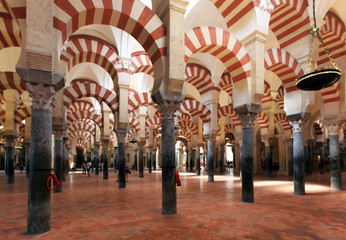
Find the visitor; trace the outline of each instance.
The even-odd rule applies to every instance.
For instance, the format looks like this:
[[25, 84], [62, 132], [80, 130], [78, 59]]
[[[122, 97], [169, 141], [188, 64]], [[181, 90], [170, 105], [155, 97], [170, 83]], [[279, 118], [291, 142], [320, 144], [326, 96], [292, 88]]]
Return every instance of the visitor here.
[[83, 162], [82, 167], [82, 174], [85, 175], [86, 175], [87, 167], [85, 162]]
[[91, 163], [90, 160], [86, 165], [88, 176], [89, 177], [90, 177], [90, 173]]
[[72, 173], [76, 171], [75, 167], [75, 163], [73, 161], [71, 164], [71, 171]]
[[128, 181], [128, 174], [131, 174], [131, 172], [127, 163], [125, 163], [125, 167], [126, 179], [127, 183]]

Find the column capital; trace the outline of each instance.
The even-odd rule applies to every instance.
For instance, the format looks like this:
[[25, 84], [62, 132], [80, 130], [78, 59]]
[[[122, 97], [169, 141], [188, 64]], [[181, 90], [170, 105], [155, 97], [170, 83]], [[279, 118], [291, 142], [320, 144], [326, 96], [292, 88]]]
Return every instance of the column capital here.
[[339, 127], [340, 127], [338, 122], [325, 122], [326, 127], [328, 130], [328, 135], [331, 136], [335, 135], [339, 135]]
[[125, 141], [125, 139], [128, 131], [126, 130], [128, 129], [116, 129], [116, 136], [117, 134], [118, 143], [122, 142], [123, 144]]
[[108, 147], [110, 140], [108, 139], [102, 139], [102, 142], [103, 148], [108, 149]]
[[26, 82], [26, 88], [29, 93], [30, 97], [34, 100], [32, 100], [33, 104], [33, 109], [46, 109], [51, 111], [54, 106], [55, 96], [55, 90], [54, 86], [50, 85], [44, 85], [43, 83], [33, 84], [35, 83]]
[[204, 134], [203, 137], [207, 140], [211, 140], [211, 141], [215, 140], [215, 139], [217, 135], [218, 134], [212, 133], [210, 134]]
[[258, 113], [252, 112], [244, 112], [246, 113], [242, 113], [238, 114], [238, 117], [241, 122], [242, 128], [253, 128], [254, 123], [258, 115]]
[[94, 147], [95, 151], [99, 151], [100, 149], [100, 143], [94, 143]]
[[143, 148], [145, 146], [146, 142], [147, 141], [139, 141], [138, 144], [139, 148]]
[[292, 131], [293, 129], [293, 133], [302, 133], [304, 124], [306, 124], [304, 123], [306, 122], [301, 119], [298, 120], [290, 121], [290, 125], [293, 127]]
[[63, 140], [64, 132], [63, 130], [53, 130], [54, 135], [55, 139], [59, 140]]
[[5, 146], [8, 147], [14, 147], [15, 145], [15, 141], [17, 137], [16, 136], [8, 135], [6, 136], [4, 136], [5, 142]]
[[158, 106], [158, 109], [161, 113], [162, 119], [173, 119], [175, 111], [177, 111], [180, 107], [181, 102], [167, 100], [163, 100], [160, 104], [156, 105]]
[[266, 147], [268, 147], [272, 145], [273, 139], [273, 138], [267, 136], [263, 136], [262, 139]]

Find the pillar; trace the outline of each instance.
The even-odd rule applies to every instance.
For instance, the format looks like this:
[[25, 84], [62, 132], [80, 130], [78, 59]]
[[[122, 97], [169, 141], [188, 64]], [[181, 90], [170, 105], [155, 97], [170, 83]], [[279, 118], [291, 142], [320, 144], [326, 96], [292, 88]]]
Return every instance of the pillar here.
[[126, 188], [125, 167], [126, 156], [125, 155], [125, 138], [127, 133], [127, 129], [117, 129], [118, 148], [118, 154], [119, 172], [118, 187], [121, 188]]
[[113, 160], [113, 167], [115, 174], [117, 171], [117, 148], [119, 147], [114, 147]]
[[194, 148], [191, 149], [190, 162], [189, 166], [190, 172], [193, 172], [194, 163], [195, 159], [195, 153], [196, 149]]
[[180, 105], [181, 104], [177, 102], [165, 101], [159, 105], [158, 104], [158, 108], [161, 113], [162, 121], [162, 141], [161, 145], [162, 149], [162, 214], [167, 215], [176, 214], [177, 212], [176, 185], [176, 179], [175, 174], [176, 174], [175, 151], [175, 136], [174, 115], [175, 111], [179, 109]]
[[313, 149], [314, 141], [315, 140], [312, 139], [308, 140], [308, 145], [309, 161], [309, 176], [311, 176], [313, 172], [314, 169], [312, 168], [314, 168], [313, 163]]
[[339, 150], [340, 152], [339, 145], [339, 127], [338, 123], [330, 123], [328, 124], [326, 123], [328, 129], [329, 139], [330, 161], [331, 182], [331, 189], [334, 190], [341, 190], [341, 179], [340, 162], [339, 155], [340, 157]]
[[14, 136], [5, 136], [5, 161], [7, 173], [7, 183], [10, 184], [14, 184], [14, 157], [15, 143], [16, 137]]
[[302, 132], [303, 126], [303, 122], [302, 120], [298, 120], [296, 121], [292, 121], [291, 124], [293, 127], [293, 165], [294, 187], [294, 194], [297, 195], [305, 195], [305, 186], [304, 165], [304, 158], [303, 149], [304, 151], [303, 136]]
[[24, 143], [25, 153], [25, 166], [26, 178], [29, 178], [29, 170], [30, 154], [30, 143]]
[[257, 117], [257, 113], [246, 112], [248, 113], [243, 113], [237, 115], [241, 121], [242, 127], [242, 144], [241, 153], [242, 159], [241, 163], [242, 183], [242, 202], [250, 203], [254, 203], [254, 197], [253, 174], [253, 170], [254, 166], [253, 157], [253, 128], [254, 122]]
[[67, 137], [63, 137], [63, 155], [62, 159], [63, 163], [63, 173], [62, 180], [63, 182], [66, 181], [66, 177], [68, 173], [69, 166], [67, 165], [69, 165], [68, 160], [68, 154], [66, 146], [68, 138]]
[[139, 144], [139, 178], [143, 178], [144, 176], [144, 155], [143, 148], [145, 144], [145, 141], [140, 141]]
[[135, 152], [134, 155], [134, 170], [137, 171], [138, 170], [137, 163], [137, 152]]
[[320, 154], [320, 174], [324, 174], [325, 172], [325, 151], [324, 142], [321, 143]]
[[32, 99], [33, 105], [31, 125], [31, 136], [30, 147], [31, 151], [30, 162], [30, 172], [28, 196], [27, 232], [29, 234], [38, 234], [46, 232], [50, 230], [50, 192], [46, 186], [46, 182], [51, 174], [52, 134], [52, 114], [53, 102], [55, 98], [55, 90], [53, 86], [45, 85], [42, 83], [34, 84], [26, 82], [26, 87]]
[[265, 148], [265, 156], [266, 156], [265, 160], [266, 178], [270, 179], [271, 177], [272, 179], [272, 153], [270, 144], [271, 140], [270, 138], [266, 137], [264, 138]]
[[195, 155], [196, 163], [196, 175], [200, 175], [200, 150], [201, 144], [198, 144], [195, 152], [196, 156]]
[[207, 139], [207, 153], [208, 157], [207, 158], [208, 176], [208, 182], [214, 182], [214, 153], [215, 139], [216, 135], [214, 134], [206, 135], [205, 134], [204, 138]]
[[61, 130], [55, 130], [54, 133], [54, 171], [60, 183], [60, 186], [54, 189], [54, 193], [57, 193], [62, 192], [62, 179], [64, 174], [63, 161], [63, 131]]
[[100, 147], [100, 143], [94, 143], [95, 155], [95, 175], [99, 175], [99, 169], [100, 157], [99, 153]]
[[105, 139], [101, 140], [103, 141], [103, 179], [108, 179], [108, 149], [109, 139]]
[[153, 169], [155, 172], [156, 168], [156, 163], [157, 165], [156, 160], [156, 154], [157, 156], [156, 152], [157, 153], [156, 149], [154, 149], [153, 154], [152, 158], [153, 156]]
[[148, 154], [148, 165], [147, 163], [148, 167], [148, 173], [151, 173], [152, 171], [152, 162], [151, 164], [152, 158], [152, 151], [149, 147]]
[[186, 162], [185, 160], [186, 170], [188, 173], [189, 169], [189, 164], [188, 149], [186, 145], [186, 152], [185, 150], [186, 154]]
[[224, 164], [225, 166], [224, 162], [225, 146], [225, 144], [223, 143], [221, 143], [218, 148], [220, 149], [218, 149], [219, 157], [218, 155], [219, 165], [218, 163], [219, 167], [219, 174], [223, 174], [224, 168]]

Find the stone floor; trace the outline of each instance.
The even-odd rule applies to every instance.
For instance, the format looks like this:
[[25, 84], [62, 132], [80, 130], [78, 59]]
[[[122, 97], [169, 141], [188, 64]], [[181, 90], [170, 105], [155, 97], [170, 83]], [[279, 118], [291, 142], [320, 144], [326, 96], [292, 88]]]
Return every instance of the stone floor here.
[[[64, 183], [62, 193], [52, 193], [51, 210], [51, 231], [38, 236], [25, 236], [26, 229], [28, 181], [22, 173], [16, 173], [14, 185], [7, 185], [3, 170], [0, 174], [0, 239], [114, 239], [267, 239], [346, 239], [346, 191], [332, 191], [329, 187], [329, 173], [322, 175], [316, 172], [313, 176], [306, 178], [306, 196], [296, 196], [292, 194], [293, 190], [292, 178], [275, 176], [269, 181], [261, 175], [255, 176], [255, 204], [241, 203], [241, 186], [239, 176], [233, 176], [232, 171], [224, 175], [216, 175], [214, 183], [207, 183], [207, 176], [197, 176], [191, 173], [181, 173], [182, 186], [177, 188], [178, 215], [167, 216], [161, 215], [161, 172], [145, 173], [144, 179], [138, 178], [138, 172], [132, 171], [126, 189], [118, 189], [115, 174], [110, 172], [110, 180], [103, 180], [101, 175], [88, 177], [83, 175], [79, 172], [69, 175]], [[344, 188], [346, 185], [346, 172], [342, 175]]]

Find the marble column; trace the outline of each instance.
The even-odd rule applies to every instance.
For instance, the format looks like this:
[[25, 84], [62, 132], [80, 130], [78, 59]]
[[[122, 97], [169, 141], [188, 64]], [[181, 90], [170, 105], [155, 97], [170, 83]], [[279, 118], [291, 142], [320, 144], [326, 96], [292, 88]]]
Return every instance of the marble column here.
[[115, 173], [117, 173], [117, 148], [119, 147], [114, 147], [113, 160], [113, 168]]
[[325, 149], [323, 141], [321, 144], [320, 151], [320, 174], [324, 174], [325, 172]]
[[175, 150], [175, 136], [174, 115], [175, 111], [179, 109], [181, 103], [175, 102], [165, 101], [160, 105], [158, 105], [158, 108], [161, 113], [162, 121], [162, 138], [161, 142], [162, 152], [162, 214], [167, 215], [176, 214], [177, 212], [176, 185], [176, 179], [175, 175], [176, 173]]
[[272, 157], [271, 144], [271, 139], [267, 137], [264, 138], [265, 148], [265, 156], [266, 156], [265, 160], [266, 178], [270, 179], [271, 177], [272, 179]]
[[156, 160], [156, 149], [154, 149], [152, 157], [153, 159], [153, 169], [155, 172], [156, 168], [156, 163], [157, 165]]
[[226, 144], [222, 143], [218, 146], [218, 152], [219, 154], [218, 158], [219, 162], [218, 166], [219, 164], [219, 174], [223, 174], [224, 168], [225, 163], [224, 165], [224, 163], [225, 145]]
[[289, 174], [288, 175], [292, 177], [293, 177], [293, 138], [291, 138], [286, 140], [288, 149], [287, 148], [288, 164], [288, 170]]
[[194, 164], [195, 160], [194, 156], [195, 158], [195, 153], [196, 149], [194, 148], [191, 149], [190, 162], [189, 166], [190, 172], [193, 172]]
[[63, 137], [63, 155], [62, 159], [63, 163], [63, 173], [62, 180], [63, 182], [66, 181], [66, 177], [68, 173], [68, 167], [69, 169], [68, 162], [68, 154], [66, 146], [68, 139], [67, 137]]
[[105, 139], [101, 140], [103, 141], [103, 179], [108, 179], [108, 151], [109, 139]]
[[304, 170], [305, 176], [309, 176], [309, 154], [308, 145], [307, 141], [304, 141], [303, 155], [304, 163]]
[[340, 162], [339, 155], [340, 157], [339, 140], [339, 126], [337, 123], [333, 123], [327, 124], [326, 122], [327, 129], [328, 127], [329, 137], [329, 142], [330, 158], [330, 163], [331, 183], [331, 189], [334, 190], [341, 190], [341, 179]]
[[196, 175], [200, 175], [200, 150], [201, 144], [198, 144], [195, 152], [196, 156], [195, 155], [196, 163]]
[[311, 176], [313, 172], [314, 168], [313, 170], [313, 150], [314, 140], [310, 139], [309, 141], [308, 139], [308, 143], [309, 159], [309, 176]]
[[214, 152], [215, 140], [216, 134], [207, 134], [209, 135], [204, 135], [204, 138], [207, 139], [207, 148], [208, 148], [207, 152], [208, 156], [207, 158], [208, 176], [208, 182], [214, 182]]
[[139, 144], [139, 178], [143, 178], [144, 176], [144, 153], [143, 149], [145, 144], [145, 141], [140, 141]]
[[33, 84], [26, 82], [26, 88], [29, 93], [33, 103], [31, 126], [31, 136], [30, 147], [31, 151], [30, 162], [30, 172], [28, 196], [27, 232], [29, 235], [36, 234], [40, 234], [50, 230], [50, 208], [51, 202], [50, 198], [51, 194], [46, 185], [47, 180], [51, 174], [52, 136], [52, 114], [53, 102], [55, 99], [55, 88], [52, 86], [46, 85], [42, 83]]
[[186, 152], [185, 156], [186, 154], [186, 162], [185, 160], [186, 170], [188, 173], [189, 169], [189, 160], [188, 153], [188, 149], [186, 149], [185, 154]]
[[94, 153], [95, 151], [93, 147], [91, 150], [91, 172], [94, 172], [95, 161], [94, 156], [95, 154]]
[[135, 152], [134, 157], [134, 169], [136, 172], [138, 168], [137, 165], [137, 152]]
[[15, 143], [16, 137], [14, 136], [5, 136], [5, 162], [7, 169], [7, 183], [10, 184], [14, 184], [14, 157]]
[[117, 129], [117, 133], [118, 145], [118, 156], [119, 168], [119, 172], [118, 187], [121, 188], [126, 188], [126, 182], [125, 173], [126, 175], [125, 168], [125, 163], [126, 159], [125, 152], [125, 138], [127, 134], [127, 129]]
[[148, 173], [152, 173], [152, 162], [151, 164], [152, 158], [152, 151], [153, 150], [149, 149], [148, 154], [148, 165], [147, 163], [148, 169]]
[[300, 120], [296, 121], [290, 122], [293, 127], [293, 164], [294, 186], [294, 194], [297, 195], [305, 195], [305, 185], [304, 164], [304, 155], [303, 150], [304, 152], [303, 135], [302, 131], [303, 125], [303, 120]]
[[60, 186], [56, 188], [55, 188], [53, 192], [56, 193], [62, 192], [62, 179], [64, 175], [63, 160], [63, 131], [61, 130], [54, 130], [54, 171], [60, 183]]
[[30, 163], [29, 165], [30, 159], [30, 142], [28, 143], [24, 143], [25, 153], [25, 166], [26, 178], [29, 178], [29, 167]]
[[253, 149], [254, 145], [253, 141], [253, 128], [254, 122], [257, 117], [257, 113], [252, 113], [248, 112], [246, 113], [237, 114], [240, 120], [242, 125], [242, 144], [241, 153], [242, 159], [241, 163], [242, 185], [242, 202], [250, 203], [254, 203], [254, 196], [253, 175], [253, 170], [254, 166], [253, 157]]
[[100, 143], [94, 143], [95, 157], [95, 175], [99, 175], [99, 169], [100, 157], [99, 153], [100, 147]]

